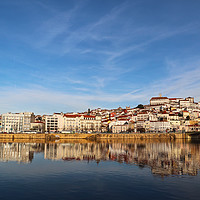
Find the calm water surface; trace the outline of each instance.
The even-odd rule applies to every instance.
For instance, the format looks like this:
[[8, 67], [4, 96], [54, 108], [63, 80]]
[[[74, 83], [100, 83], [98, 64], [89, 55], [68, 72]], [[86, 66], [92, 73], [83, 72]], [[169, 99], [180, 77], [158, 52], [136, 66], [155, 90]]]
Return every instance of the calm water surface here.
[[100, 142], [74, 141], [66, 143], [7, 143], [9, 142], [0, 143], [0, 199], [55, 199], [140, 199], [200, 199], [200, 178], [199, 174], [200, 162], [200, 143], [195, 143], [182, 141], [170, 142], [161, 142], [153, 141], [147, 142], [143, 141], [131, 142], [116, 142], [118, 141]]

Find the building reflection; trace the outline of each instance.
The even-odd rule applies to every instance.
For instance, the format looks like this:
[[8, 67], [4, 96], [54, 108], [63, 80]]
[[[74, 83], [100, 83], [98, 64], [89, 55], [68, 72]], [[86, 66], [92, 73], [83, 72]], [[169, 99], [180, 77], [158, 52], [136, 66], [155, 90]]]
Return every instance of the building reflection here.
[[71, 143], [67, 144], [45, 144], [45, 151], [44, 153], [45, 159], [60, 160], [68, 161], [75, 160], [85, 160], [89, 162], [93, 160], [98, 163], [101, 161], [114, 161], [122, 163], [131, 164], [136, 164], [141, 168], [146, 167], [150, 167], [153, 174], [162, 176], [175, 175], [197, 175], [198, 171], [200, 168], [200, 146], [197, 144], [185, 143], [153, 143], [137, 144], [115, 143], [111, 144], [101, 143]]
[[164, 176], [175, 175], [189, 175], [196, 176], [200, 167], [200, 144], [188, 143], [182, 142], [156, 142], [158, 143], [150, 142], [146, 142], [142, 142], [128, 143], [123, 142], [115, 143], [89, 143], [85, 142], [79, 143], [77, 142], [71, 143], [0, 143], [0, 161], [15, 161], [19, 162], [30, 163], [33, 159], [35, 153], [42, 152], [44, 153], [44, 159], [57, 160], [70, 161], [74, 160], [81, 161], [88, 161], [86, 162], [94, 161], [98, 163], [104, 161], [113, 161], [121, 163], [138, 165], [140, 168], [149, 167], [154, 175]]
[[16, 161], [20, 163], [31, 163], [34, 157], [34, 152], [39, 152], [44, 151], [44, 144], [30, 143], [0, 143], [0, 162]]

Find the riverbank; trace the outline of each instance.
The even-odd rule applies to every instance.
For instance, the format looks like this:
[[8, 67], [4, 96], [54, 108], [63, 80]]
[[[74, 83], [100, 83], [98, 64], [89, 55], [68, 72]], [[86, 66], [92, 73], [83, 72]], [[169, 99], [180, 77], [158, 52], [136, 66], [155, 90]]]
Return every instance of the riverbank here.
[[83, 139], [92, 140], [111, 139], [168, 139], [172, 140], [179, 139], [188, 139], [192, 138], [187, 134], [181, 133], [142, 133], [122, 134], [114, 134], [103, 133], [99, 134], [0, 134], [0, 139], [18, 140], [18, 139], [33, 140], [38, 140], [52, 141], [62, 139]]

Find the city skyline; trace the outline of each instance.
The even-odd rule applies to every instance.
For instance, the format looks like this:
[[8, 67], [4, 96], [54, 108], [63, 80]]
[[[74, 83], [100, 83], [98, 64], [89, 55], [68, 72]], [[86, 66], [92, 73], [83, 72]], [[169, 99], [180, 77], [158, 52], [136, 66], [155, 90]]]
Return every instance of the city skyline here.
[[124, 1], [120, 0], [100, 1], [53, 1], [13, 1], [0, 2], [0, 22], [1, 26], [0, 35], [0, 72], [1, 76], [0, 83], [0, 113], [24, 111], [32, 111], [36, 113], [71, 112], [84, 111], [90, 108], [113, 108], [130, 106], [134, 107], [140, 104], [146, 104], [152, 96], [158, 96], [160, 92], [164, 96], [177, 97], [195, 96], [196, 101], [200, 101], [200, 66], [199, 53], [200, 47], [198, 43], [200, 36], [199, 15], [200, 2], [183, 0], [181, 2], [177, 0], [162, 2], [157, 0], [147, 1]]

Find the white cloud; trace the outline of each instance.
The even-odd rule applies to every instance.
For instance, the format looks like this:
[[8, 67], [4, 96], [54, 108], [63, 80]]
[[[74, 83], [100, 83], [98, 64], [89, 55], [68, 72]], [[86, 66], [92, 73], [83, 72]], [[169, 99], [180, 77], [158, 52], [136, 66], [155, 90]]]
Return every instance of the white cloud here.
[[[194, 66], [188, 67], [188, 70], [184, 71], [181, 71], [181, 65], [176, 64], [180, 71], [178, 74], [170, 74], [167, 78], [154, 81], [150, 84], [144, 88], [138, 88], [126, 93], [121, 92], [121, 93], [110, 94], [106, 93], [101, 90], [95, 91], [90, 90], [91, 94], [88, 94], [88, 88], [75, 88], [75, 90], [79, 90], [83, 93], [80, 95], [75, 93], [71, 94], [67, 94], [65, 93], [34, 86], [33, 88], [22, 88], [0, 87], [0, 108], [1, 112], [6, 112], [10, 111], [14, 112], [21, 111], [33, 111], [37, 113], [52, 113], [56, 111], [61, 111], [65, 112], [70, 111], [83, 111], [88, 109], [86, 108], [102, 107], [105, 103], [110, 105], [110, 107], [114, 107], [114, 105], [119, 104], [126, 103], [130, 105], [134, 106], [138, 103], [148, 104], [151, 96], [156, 96], [161, 93], [170, 97], [181, 97], [194, 96], [199, 102], [200, 98], [200, 75], [200, 65], [198, 64]], [[104, 82], [104, 80], [98, 79], [100, 80], [99, 85], [100, 87]]]

